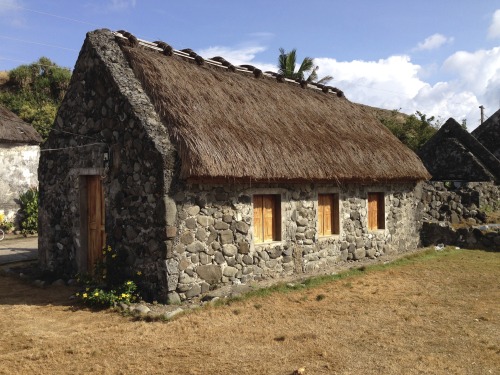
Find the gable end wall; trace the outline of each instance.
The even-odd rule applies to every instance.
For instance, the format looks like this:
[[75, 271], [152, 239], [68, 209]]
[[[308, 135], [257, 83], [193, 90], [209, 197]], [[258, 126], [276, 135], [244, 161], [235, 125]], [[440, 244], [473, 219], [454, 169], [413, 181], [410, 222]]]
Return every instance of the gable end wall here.
[[[65, 132], [52, 131], [42, 153], [39, 170], [40, 188], [39, 240], [40, 262], [43, 268], [60, 274], [73, 275], [85, 268], [86, 233], [82, 233], [84, 219], [81, 208], [85, 193], [82, 175], [101, 174], [103, 179], [105, 202], [105, 222], [107, 243], [127, 257], [128, 273], [140, 272], [145, 276], [141, 286], [146, 290], [155, 290], [158, 284], [166, 284], [165, 256], [166, 250], [166, 235], [165, 230], [167, 218], [165, 206], [176, 156], [165, 128], [156, 114], [152, 105], [134, 76], [110, 32], [88, 33], [74, 71], [71, 84], [57, 116], [54, 128]], [[104, 163], [104, 152], [109, 155], [109, 168]]]

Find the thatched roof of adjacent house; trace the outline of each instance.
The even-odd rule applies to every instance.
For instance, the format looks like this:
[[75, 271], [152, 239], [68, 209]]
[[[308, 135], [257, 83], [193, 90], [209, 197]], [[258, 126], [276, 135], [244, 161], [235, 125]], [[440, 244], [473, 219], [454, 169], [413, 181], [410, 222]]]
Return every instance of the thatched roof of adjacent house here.
[[500, 109], [491, 116], [473, 131], [471, 134], [480, 142], [492, 153], [500, 160]]
[[451, 117], [422, 147], [418, 152], [418, 154], [426, 167], [432, 175], [434, 180], [446, 181], [450, 180], [473, 181], [500, 181], [500, 161], [485, 147], [456, 121]]
[[414, 181], [431, 178], [419, 158], [378, 121], [373, 111], [366, 107], [348, 101], [340, 90], [330, 87], [312, 87], [304, 83], [288, 82], [278, 75], [246, 66], [241, 71], [220, 57], [211, 58], [210, 63], [190, 50], [176, 51], [164, 43], [151, 43], [152, 48], [140, 46], [135, 38], [127, 33], [128, 39], [124, 44], [119, 34], [117, 39], [131, 66], [167, 127], [172, 140], [177, 146], [181, 161], [181, 177], [195, 179], [238, 179], [266, 181], [308, 181], [365, 182]]
[[20, 119], [19, 117], [4, 107], [0, 105], [0, 143], [16, 143], [39, 144], [42, 142], [42, 138], [34, 128], [29, 124]]

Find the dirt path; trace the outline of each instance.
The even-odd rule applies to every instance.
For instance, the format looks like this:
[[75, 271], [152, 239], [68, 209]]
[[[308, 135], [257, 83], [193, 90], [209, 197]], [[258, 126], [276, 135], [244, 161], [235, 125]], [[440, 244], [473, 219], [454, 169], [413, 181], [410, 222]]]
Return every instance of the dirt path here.
[[17, 236], [10, 235], [0, 242], [0, 265], [16, 262], [31, 260], [36, 260], [38, 256], [38, 237], [34, 236], [27, 237]]
[[68, 304], [68, 287], [34, 288], [12, 278], [0, 277], [0, 374], [65, 374], [69, 373], [126, 374], [290, 374], [299, 367], [306, 367], [306, 374], [497, 374], [500, 368], [500, 253], [457, 250], [437, 257], [341, 280], [315, 288], [237, 302], [225, 307], [202, 309], [173, 321], [149, 323], [121, 316], [111, 312], [94, 312], [74, 308]]

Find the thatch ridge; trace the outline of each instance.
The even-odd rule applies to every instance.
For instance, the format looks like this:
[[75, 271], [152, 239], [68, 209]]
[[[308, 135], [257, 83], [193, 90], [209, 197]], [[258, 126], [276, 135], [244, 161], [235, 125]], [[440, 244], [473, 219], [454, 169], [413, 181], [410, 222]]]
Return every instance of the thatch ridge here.
[[130, 64], [169, 130], [181, 158], [181, 178], [226, 178], [260, 180], [290, 180], [367, 181], [414, 181], [431, 177], [417, 156], [403, 144], [364, 107], [320, 90], [301, 89], [297, 84], [285, 84], [267, 76], [255, 78], [251, 75], [228, 71], [209, 64], [198, 66], [178, 56], [166, 56], [159, 52], [140, 47], [121, 46]]
[[25, 122], [12, 112], [0, 104], [0, 142], [5, 143], [15, 143], [38, 144], [42, 143], [42, 138], [36, 130], [29, 124]]

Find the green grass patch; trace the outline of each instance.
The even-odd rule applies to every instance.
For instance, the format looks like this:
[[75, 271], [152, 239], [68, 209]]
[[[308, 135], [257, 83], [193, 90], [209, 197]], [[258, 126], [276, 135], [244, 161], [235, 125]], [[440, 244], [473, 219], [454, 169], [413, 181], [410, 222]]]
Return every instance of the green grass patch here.
[[[218, 300], [214, 306], [225, 306], [255, 298], [265, 298], [273, 295], [276, 293], [288, 293], [306, 289], [312, 289], [329, 283], [348, 279], [344, 286], [351, 288], [352, 284], [351, 279], [364, 275], [371, 272], [377, 272], [394, 268], [408, 266], [418, 263], [424, 262], [439, 258], [447, 257], [462, 250], [457, 250], [452, 247], [447, 247], [440, 251], [436, 251], [433, 247], [422, 251], [404, 256], [394, 261], [383, 264], [369, 265], [364, 265], [334, 274], [328, 275], [314, 276], [297, 283], [279, 283], [269, 287], [257, 289], [236, 297], [232, 297]], [[324, 298], [315, 299], [319, 301]]]

